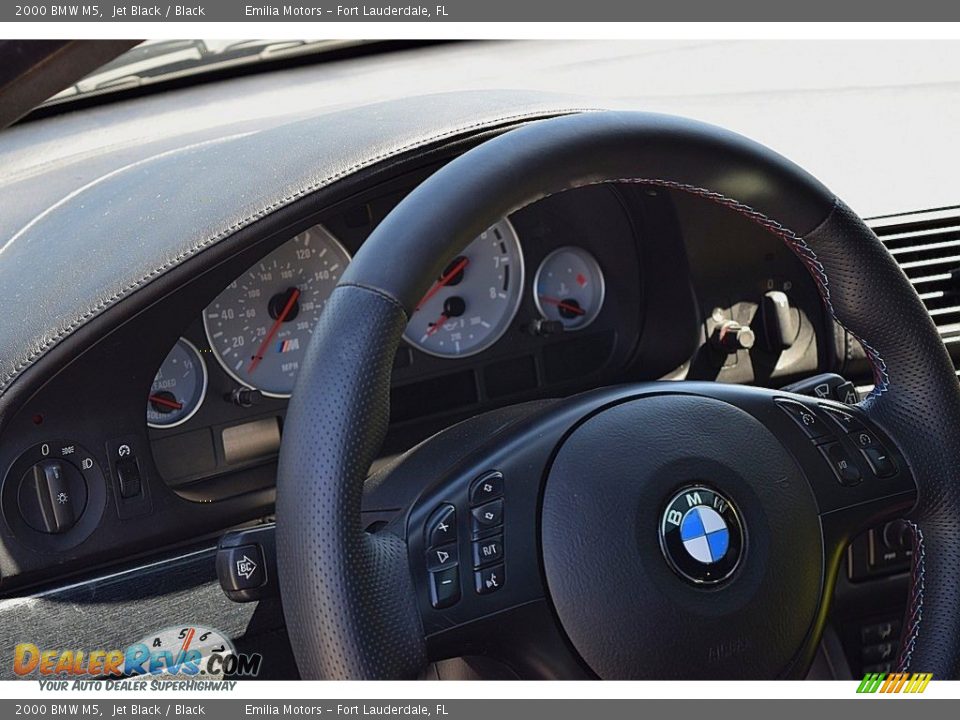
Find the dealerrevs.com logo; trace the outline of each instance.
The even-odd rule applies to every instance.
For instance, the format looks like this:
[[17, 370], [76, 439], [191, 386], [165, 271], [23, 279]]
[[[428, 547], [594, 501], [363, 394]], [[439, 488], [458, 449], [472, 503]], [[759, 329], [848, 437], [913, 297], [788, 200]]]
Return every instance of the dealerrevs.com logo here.
[[42, 648], [31, 642], [19, 643], [14, 649], [13, 666], [15, 674], [20, 677], [91, 679], [142, 676], [165, 679], [198, 679], [217, 680], [227, 676], [254, 677], [260, 673], [262, 658], [260, 654], [239, 654], [229, 639], [220, 631], [197, 625], [166, 628], [150, 634], [125, 648], [101, 648], [89, 649], [67, 648]]
[[915, 694], [923, 693], [932, 678], [932, 673], [868, 673], [863, 679], [857, 689], [856, 693], [867, 693], [900, 694], [898, 693]]

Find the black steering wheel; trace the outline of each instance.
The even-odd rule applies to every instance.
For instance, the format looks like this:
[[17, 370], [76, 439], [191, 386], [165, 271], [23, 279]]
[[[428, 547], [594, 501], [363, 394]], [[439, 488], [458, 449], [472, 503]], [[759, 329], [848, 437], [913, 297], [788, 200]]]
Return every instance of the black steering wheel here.
[[[915, 539], [913, 579], [899, 662], [900, 668], [957, 678], [960, 667], [960, 386], [939, 334], [910, 283], [872, 232], [822, 184], [786, 159], [736, 134], [686, 119], [640, 113], [607, 112], [575, 115], [533, 123], [485, 142], [443, 167], [402, 201], [366, 240], [326, 305], [306, 356], [286, 418], [278, 481], [277, 514], [279, 577], [285, 616], [301, 673], [305, 678], [414, 678], [430, 660], [473, 654], [497, 655], [526, 677], [675, 678], [802, 678], [816, 650], [845, 546], [869, 524], [908, 514]], [[392, 360], [413, 309], [446, 264], [493, 222], [545, 196], [588, 184], [637, 182], [697, 195], [747, 217], [787, 244], [810, 271], [831, 314], [864, 346], [874, 369], [875, 390], [855, 408], [771, 390], [706, 383], [647, 383], [602, 389], [546, 405], [498, 429], [454, 461], [429, 469], [421, 496], [383, 531], [365, 533], [360, 516], [364, 480], [386, 433]]]

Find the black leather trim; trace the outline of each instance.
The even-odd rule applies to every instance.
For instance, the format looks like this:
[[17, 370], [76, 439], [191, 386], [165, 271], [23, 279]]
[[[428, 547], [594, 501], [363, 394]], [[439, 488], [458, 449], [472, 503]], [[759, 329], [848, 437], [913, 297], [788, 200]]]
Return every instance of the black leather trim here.
[[916, 527], [913, 582], [900, 667], [946, 679], [960, 677], [960, 540], [960, 486], [957, 475], [960, 464], [960, 389], [951, 360], [929, 314], [904, 274], [870, 229], [848, 207], [840, 205], [826, 222], [806, 238], [829, 281], [829, 303], [851, 332], [870, 341], [865, 346], [875, 366], [876, 389], [862, 405], [868, 416], [897, 441], [918, 483], [918, 502], [910, 516]]
[[0, 322], [0, 400], [19, 376], [53, 348], [97, 316], [195, 256], [279, 210], [365, 170], [439, 144], [527, 121], [580, 110], [554, 98], [534, 95], [522, 101], [514, 93], [454, 93], [388, 102], [330, 113], [271, 128], [216, 137], [159, 152], [146, 148], [142, 155], [64, 194], [52, 194], [42, 186], [43, 175], [0, 188], [0, 194], [32, 208], [29, 222], [12, 227], [0, 217], [0, 285], [8, 298], [34, 298], [38, 284], [46, 288], [41, 302], [18, 302], [17, 322]]
[[389, 416], [389, 389], [393, 354], [382, 351], [398, 344], [409, 318], [397, 304], [376, 291], [354, 286], [340, 286], [333, 292], [318, 323], [300, 369], [300, 378], [288, 409], [278, 475], [277, 512], [278, 569], [282, 584], [284, 610], [301, 673], [307, 678], [346, 679], [415, 678], [426, 663], [426, 651], [403, 539], [384, 531], [372, 536], [363, 531], [360, 514], [363, 483], [385, 435]]

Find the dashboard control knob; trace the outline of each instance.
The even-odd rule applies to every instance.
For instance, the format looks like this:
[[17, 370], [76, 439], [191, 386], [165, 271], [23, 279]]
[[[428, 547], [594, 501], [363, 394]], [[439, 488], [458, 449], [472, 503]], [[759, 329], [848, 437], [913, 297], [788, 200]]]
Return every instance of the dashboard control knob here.
[[262, 393], [258, 390], [245, 387], [236, 387], [225, 396], [227, 400], [242, 408], [249, 408], [260, 404], [263, 399]]
[[19, 509], [24, 521], [32, 528], [43, 533], [56, 534], [65, 532], [75, 525], [86, 506], [87, 496], [86, 483], [80, 471], [68, 461], [49, 459], [34, 464], [22, 477], [18, 493]]
[[771, 351], [778, 352], [791, 347], [798, 337], [800, 328], [799, 315], [791, 306], [787, 295], [781, 291], [768, 291], [763, 297], [760, 307], [760, 316], [766, 345]]
[[720, 351], [727, 353], [733, 353], [739, 350], [749, 350], [755, 343], [756, 338], [752, 329], [735, 321], [729, 320], [719, 325], [715, 330], [711, 339], [713, 346]]
[[893, 550], [901, 550], [910, 548], [912, 541], [912, 536], [910, 527], [904, 520], [895, 520], [885, 524], [882, 529], [881, 533], [883, 542], [886, 548]]

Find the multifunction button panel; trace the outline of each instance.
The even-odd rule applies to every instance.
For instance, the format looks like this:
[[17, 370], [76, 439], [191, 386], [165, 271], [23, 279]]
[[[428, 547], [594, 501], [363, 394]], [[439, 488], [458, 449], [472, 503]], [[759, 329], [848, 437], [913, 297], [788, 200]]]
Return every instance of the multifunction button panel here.
[[777, 405], [793, 419], [811, 441], [816, 444], [823, 457], [830, 466], [839, 484], [846, 487], [855, 487], [869, 478], [884, 479], [892, 477], [898, 473], [898, 465], [891, 452], [865, 424], [850, 411], [820, 404], [816, 409], [794, 400], [776, 399]]
[[[431, 606], [438, 609], [452, 606], [461, 599], [461, 568], [467, 565], [472, 576], [472, 592], [482, 596], [499, 590], [505, 584], [503, 527], [504, 511], [504, 475], [497, 471], [490, 471], [471, 482], [469, 493], [469, 509], [461, 515], [452, 503], [442, 503], [431, 513], [424, 529], [424, 540]], [[460, 557], [459, 540], [461, 536], [469, 539], [470, 555], [464, 558]]]

